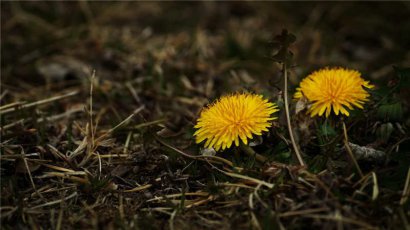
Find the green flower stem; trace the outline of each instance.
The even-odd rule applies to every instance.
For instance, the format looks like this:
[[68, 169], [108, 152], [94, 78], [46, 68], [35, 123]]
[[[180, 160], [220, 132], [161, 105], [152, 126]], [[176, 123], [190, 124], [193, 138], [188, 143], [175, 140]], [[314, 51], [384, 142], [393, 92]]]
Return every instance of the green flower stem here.
[[361, 178], [365, 177], [364, 176], [358, 163], [355, 158], [351, 149], [348, 142], [348, 138], [346, 126], [344, 121], [342, 121], [344, 136], [344, 144], [348, 154], [355, 166]]
[[263, 163], [267, 162], [267, 158], [257, 153], [249, 146], [242, 143], [240, 145], [240, 149], [248, 155], [252, 157], [255, 157], [259, 162]]

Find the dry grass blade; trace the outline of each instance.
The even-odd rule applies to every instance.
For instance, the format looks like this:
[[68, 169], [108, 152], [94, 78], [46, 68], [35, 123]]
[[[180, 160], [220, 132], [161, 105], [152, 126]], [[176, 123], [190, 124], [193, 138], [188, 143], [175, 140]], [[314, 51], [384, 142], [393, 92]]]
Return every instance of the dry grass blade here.
[[85, 150], [87, 146], [88, 141], [86, 140], [88, 140], [87, 136], [85, 136], [82, 141], [74, 151], [69, 154], [68, 159], [71, 161], [75, 158], [83, 153], [83, 150]]
[[47, 146], [50, 150], [50, 151], [55, 157], [67, 162], [68, 160], [65, 156], [65, 155], [61, 153], [58, 149], [53, 146], [49, 144]]
[[54, 115], [49, 117], [43, 118], [39, 118], [37, 121], [38, 123], [48, 121], [46, 122], [51, 122], [59, 120], [64, 118], [68, 118], [70, 115], [81, 112], [83, 111], [83, 107], [82, 109], [79, 105], [77, 108], [70, 109], [63, 113]]
[[[336, 199], [336, 195], [332, 193], [331, 189], [327, 186], [326, 185], [317, 175], [311, 173], [306, 170], [303, 170], [304, 175], [305, 174], [312, 180], [320, 187], [324, 190], [326, 191], [326, 195], [329, 195], [332, 199]], [[302, 181], [304, 180], [300, 180], [298, 181]], [[315, 188], [315, 186], [312, 187]], [[309, 186], [311, 186], [310, 184]]]
[[155, 207], [153, 208], [142, 208], [141, 211], [148, 211], [146, 212], [156, 211], [169, 215], [171, 215], [171, 213], [166, 211], [173, 210], [175, 209], [172, 207]]
[[374, 172], [371, 173], [373, 181], [373, 186], [372, 199], [373, 201], [377, 199], [379, 195], [379, 189], [376, 173]]
[[320, 208], [310, 209], [303, 210], [291, 211], [279, 214], [279, 217], [286, 217], [302, 215], [310, 214], [314, 213], [330, 211], [328, 210], [330, 209], [323, 207]]
[[139, 186], [132, 189], [121, 191], [126, 193], [137, 192], [142, 191], [147, 189], [153, 186], [151, 185], [153, 184], [147, 184], [145, 185]]
[[127, 158], [131, 156], [128, 154], [105, 154], [103, 155], [99, 154], [95, 154], [97, 159], [115, 158]]
[[347, 132], [346, 126], [344, 122], [342, 122], [344, 137], [344, 145], [348, 153], [350, 159], [351, 159], [355, 166], [361, 178], [365, 177], [364, 176], [362, 171], [349, 145], [348, 137]]
[[[86, 135], [82, 142], [74, 152], [70, 156], [71, 159], [81, 154], [85, 149], [87, 153], [86, 155], [79, 164], [80, 167], [84, 166], [89, 160], [93, 155], [97, 155], [99, 162], [100, 173], [101, 171], [101, 158], [98, 152], [95, 152], [96, 148], [104, 143], [104, 139], [106, 139], [114, 131], [118, 128], [126, 124], [136, 115], [142, 111], [146, 107], [143, 105], [137, 109], [129, 116], [117, 125], [106, 132], [99, 137], [95, 138], [95, 129], [93, 132], [94, 126], [90, 123], [92, 123], [92, 115], [90, 115], [90, 121], [86, 127]], [[92, 105], [92, 99], [90, 102], [90, 109]], [[92, 87], [89, 93], [92, 94]]]
[[132, 118], [143, 110], [144, 110], [145, 106], [143, 105], [141, 106], [135, 110], [134, 111], [134, 112], [121, 122], [117, 125], [109, 130], [101, 136], [96, 139], [95, 142], [99, 142], [100, 141], [107, 136], [120, 127], [128, 123]]
[[174, 194], [166, 195], [162, 197], [157, 197], [147, 200], [146, 202], [160, 201], [166, 199], [174, 198], [184, 196], [209, 196], [209, 193], [200, 191], [198, 192], [192, 192], [184, 193]]
[[404, 205], [407, 201], [410, 195], [410, 166], [407, 173], [407, 175], [405, 183], [402, 194], [400, 201], [400, 205]]
[[25, 120], [26, 121], [30, 119], [20, 119], [16, 121], [9, 124], [5, 125], [1, 127], [0, 126], [0, 131], [6, 130], [18, 125], [21, 124], [21, 125], [24, 124]]
[[254, 212], [250, 211], [251, 215], [251, 222], [254, 230], [255, 229], [262, 229], [260, 224]]
[[62, 199], [56, 200], [39, 205], [33, 207], [27, 208], [27, 211], [32, 211], [39, 208], [46, 207], [61, 203], [62, 202], [69, 200], [77, 196], [78, 195], [77, 192], [75, 192], [70, 195]]
[[16, 107], [24, 104], [27, 102], [21, 101], [16, 101], [18, 102], [14, 102], [1, 106], [0, 107], [0, 111], [3, 110], [4, 110], [11, 107]]
[[189, 158], [194, 159], [205, 161], [207, 162], [206, 158], [207, 159], [209, 159], [213, 160], [229, 165], [230, 167], [234, 167], [232, 162], [223, 158], [215, 156], [204, 156], [206, 155], [198, 156], [194, 156], [186, 153], [168, 144], [155, 135], [155, 139], [163, 145], [184, 156]]
[[94, 138], [95, 132], [94, 128], [93, 115], [93, 87], [95, 83], [94, 83], [96, 76], [95, 77], [96, 72], [95, 69], [94, 69], [91, 76], [90, 81], [89, 102], [89, 110], [88, 112], [89, 122], [88, 124], [90, 128], [91, 139], [94, 145]]
[[295, 140], [293, 132], [293, 129], [291, 125], [290, 114], [289, 110], [288, 95], [288, 74], [287, 65], [288, 64], [284, 63], [282, 64], [283, 68], [284, 80], [284, 94], [283, 92], [284, 97], [285, 109], [287, 123], [289, 134], [294, 151], [298, 161], [301, 166], [305, 166], [302, 156], [299, 150], [299, 147]]
[[2, 102], [3, 98], [10, 92], [6, 89], [5, 91], [4, 89], [0, 96], [0, 102]]
[[407, 216], [406, 215], [403, 209], [404, 208], [400, 208], [399, 211], [399, 215], [401, 219], [405, 230], [410, 230], [410, 226], [409, 222], [407, 218], [409, 217]]
[[0, 156], [0, 159], [4, 160], [7, 159], [20, 159], [35, 156], [33, 157], [37, 157], [40, 155], [37, 153], [32, 153], [28, 154], [5, 154]]
[[132, 127], [132, 129], [139, 129], [150, 126], [157, 124], [160, 124], [168, 120], [166, 119], [161, 119], [153, 121], [152, 121], [139, 124]]
[[185, 206], [186, 210], [187, 209], [195, 207], [208, 203], [210, 201], [214, 200], [215, 198], [215, 196], [211, 195], [209, 196], [205, 199], [200, 200], [191, 204]]
[[231, 183], [227, 182], [225, 183], [218, 183], [215, 185], [219, 186], [232, 187], [243, 188], [250, 189], [254, 190], [255, 188], [256, 187], [252, 187], [244, 184]]
[[216, 167], [212, 165], [213, 168], [226, 175], [232, 177], [242, 179], [249, 182], [253, 183], [257, 185], [262, 185], [267, 187], [268, 188], [272, 189], [274, 186], [274, 184], [269, 183], [265, 181], [264, 181], [254, 178], [240, 174], [235, 173], [227, 172], [223, 170], [219, 169]]
[[62, 225], [63, 215], [64, 215], [64, 211], [61, 207], [59, 213], [58, 217], [57, 222], [55, 229], [58, 230], [60, 230]]
[[49, 168], [64, 172], [74, 173], [75, 171], [71, 169], [66, 168], [53, 165], [43, 163], [42, 165]]
[[[45, 121], [49, 122], [53, 122], [57, 121], [61, 119], [67, 118], [71, 115], [82, 111], [84, 110], [81, 108], [76, 108], [67, 111], [63, 113], [59, 114], [44, 118], [40, 118], [35, 121], [38, 123], [45, 122]], [[16, 126], [17, 125], [22, 124], [25, 122], [32, 120], [33, 119], [27, 118], [29, 119], [21, 119], [17, 121], [13, 122], [2, 127], [0, 127], [0, 131], [2, 130], [6, 130]]]
[[19, 207], [4, 206], [2, 207], [0, 207], [0, 217], [1, 219], [6, 218], [13, 214], [18, 208]]
[[40, 198], [44, 200], [44, 198], [38, 191], [36, 188], [33, 178], [31, 174], [31, 171], [28, 164], [27, 160], [24, 156], [24, 151], [22, 148], [21, 151], [22, 159], [26, 168], [26, 172], [28, 173], [31, 184], [35, 192]]
[[135, 100], [138, 104], [141, 103], [141, 99], [139, 98], [137, 93], [130, 82], [128, 82], [125, 84], [126, 86], [129, 90], [131, 94]]
[[178, 210], [174, 210], [171, 215], [169, 221], [169, 228], [170, 230], [174, 230], [174, 220]]
[[32, 107], [41, 105], [49, 103], [55, 101], [70, 97], [77, 95], [80, 92], [78, 91], [72, 91], [72, 92], [62, 95], [56, 96], [49, 98], [41, 100], [35, 102], [22, 105], [19, 106], [15, 108], [11, 108], [3, 110], [0, 110], [0, 115], [6, 114], [12, 112], [13, 112], [19, 109], [26, 109]]
[[84, 173], [82, 172], [74, 172], [72, 173], [68, 172], [64, 173], [58, 172], [48, 172], [43, 175], [36, 177], [38, 178], [42, 178], [57, 177], [70, 180], [78, 183], [85, 184], [90, 184], [89, 180], [84, 178], [78, 177], [72, 175], [84, 175]]
[[131, 139], [131, 135], [132, 137], [133, 132], [128, 132], [126, 140], [124, 145], [123, 152], [125, 154], [129, 153], [128, 152], [129, 146]]

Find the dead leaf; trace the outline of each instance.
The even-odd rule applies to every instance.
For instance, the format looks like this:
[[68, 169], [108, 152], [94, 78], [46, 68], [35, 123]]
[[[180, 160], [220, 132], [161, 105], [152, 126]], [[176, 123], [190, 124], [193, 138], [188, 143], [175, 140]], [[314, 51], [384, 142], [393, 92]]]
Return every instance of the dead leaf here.
[[296, 103], [295, 110], [295, 114], [297, 114], [304, 110], [309, 108], [309, 103], [307, 99], [308, 98], [303, 97], [299, 99]]

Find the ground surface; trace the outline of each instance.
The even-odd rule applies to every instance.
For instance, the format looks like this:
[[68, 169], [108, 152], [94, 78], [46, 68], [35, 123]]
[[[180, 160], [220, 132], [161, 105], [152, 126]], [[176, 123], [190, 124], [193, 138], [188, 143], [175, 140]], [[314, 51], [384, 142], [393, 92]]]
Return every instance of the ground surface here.
[[[410, 162], [409, 117], [410, 42], [410, 4], [406, 2], [387, 3], [298, 3], [274, 2], [186, 3], [132, 2], [110, 3], [80, 2], [1, 2], [1, 225], [6, 229], [74, 229], [84, 228], [131, 229], [357, 229], [409, 229], [409, 166]], [[340, 118], [324, 119], [311, 119], [302, 112], [295, 114], [292, 101], [292, 118], [297, 139], [308, 167], [299, 167], [292, 154], [283, 109], [283, 84], [280, 65], [271, 61], [272, 47], [269, 41], [284, 28], [296, 35], [297, 41], [291, 46], [294, 64], [290, 69], [291, 93], [302, 78], [314, 70], [327, 66], [342, 66], [359, 70], [365, 78], [377, 86], [364, 111], [359, 111], [344, 119], [348, 127], [349, 140], [362, 150], [354, 149], [364, 176], [360, 178], [344, 149]], [[270, 160], [263, 164], [233, 148], [217, 154], [218, 158], [203, 157], [202, 146], [194, 143], [193, 127], [203, 106], [222, 95], [240, 91], [257, 92], [277, 103], [282, 111], [271, 130], [254, 143], [256, 151]], [[372, 156], [362, 156], [365, 151], [374, 151]]]

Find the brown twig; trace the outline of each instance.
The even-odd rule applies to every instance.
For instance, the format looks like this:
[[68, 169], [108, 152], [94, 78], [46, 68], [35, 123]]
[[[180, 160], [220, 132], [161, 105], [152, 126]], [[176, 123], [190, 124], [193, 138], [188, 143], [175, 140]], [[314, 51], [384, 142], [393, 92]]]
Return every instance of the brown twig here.
[[214, 160], [228, 165], [232, 167], [234, 167], [232, 162], [223, 158], [215, 156], [203, 156], [205, 155], [197, 156], [191, 155], [184, 152], [168, 144], [155, 135], [154, 134], [155, 139], [160, 143], [165, 146], [179, 153], [184, 156], [189, 158], [194, 159], [205, 161], [208, 161], [207, 158], [211, 160]]
[[293, 130], [291, 124], [289, 108], [288, 97], [288, 82], [287, 67], [285, 61], [283, 64], [284, 84], [284, 95], [285, 111], [287, 123], [289, 134], [295, 154], [301, 166], [305, 166], [305, 164], [302, 157], [298, 146], [296, 142], [293, 134]]

